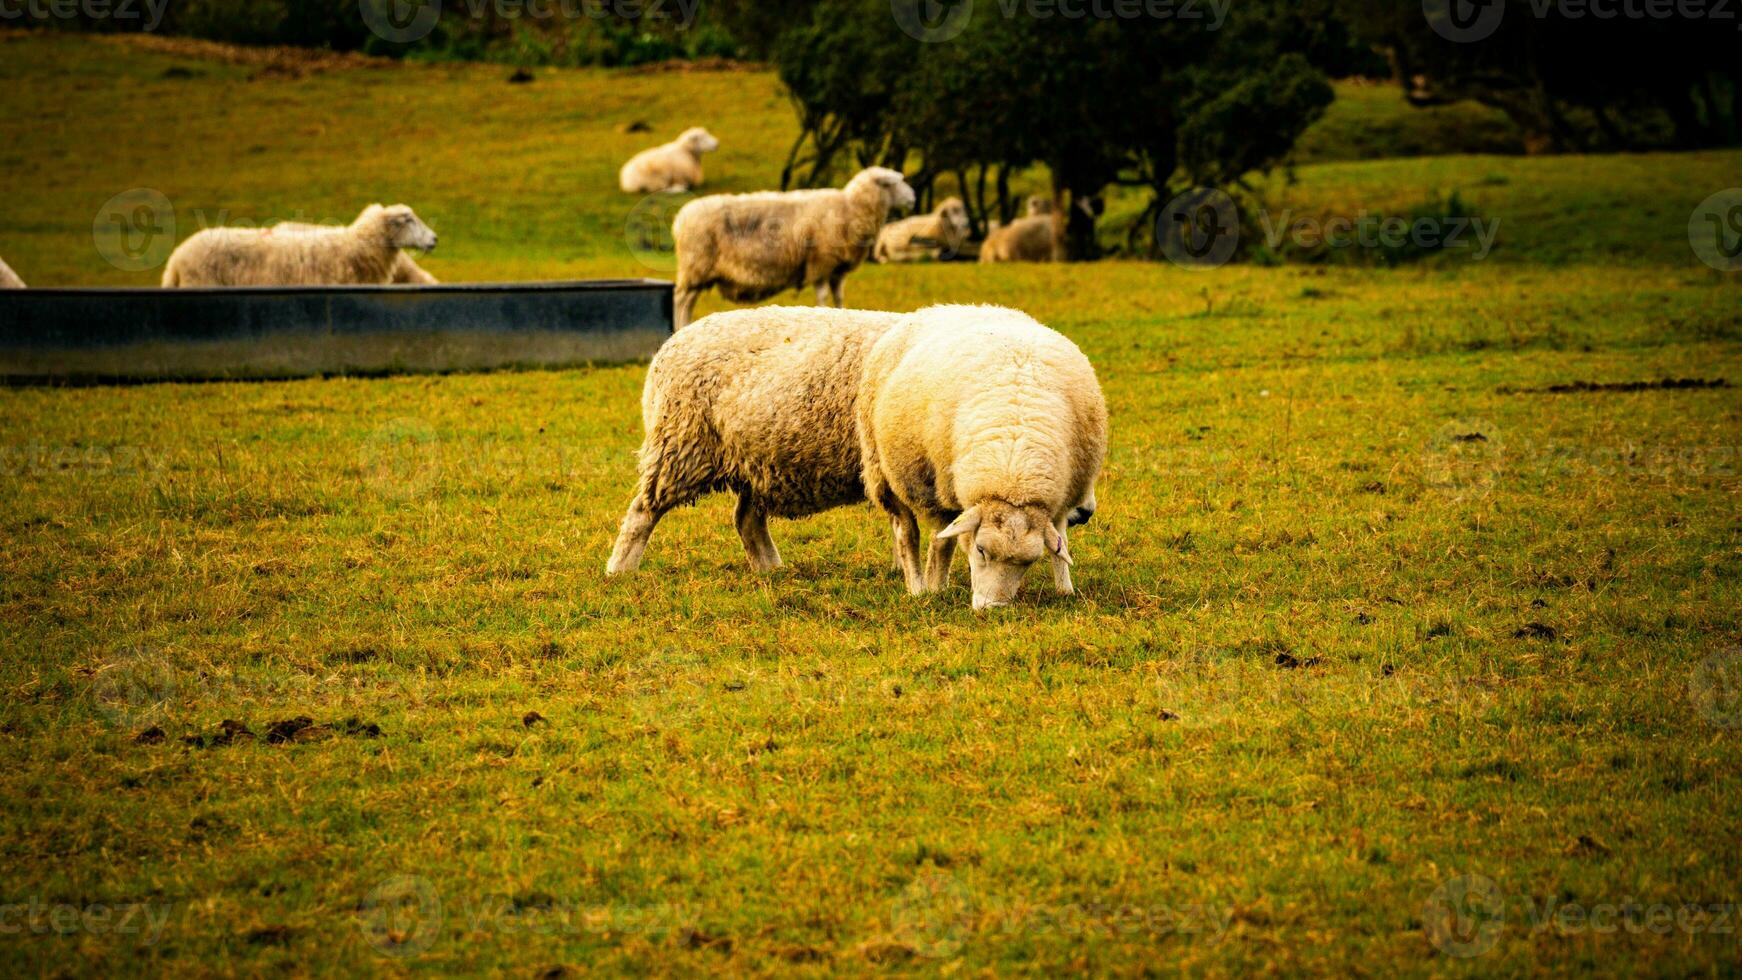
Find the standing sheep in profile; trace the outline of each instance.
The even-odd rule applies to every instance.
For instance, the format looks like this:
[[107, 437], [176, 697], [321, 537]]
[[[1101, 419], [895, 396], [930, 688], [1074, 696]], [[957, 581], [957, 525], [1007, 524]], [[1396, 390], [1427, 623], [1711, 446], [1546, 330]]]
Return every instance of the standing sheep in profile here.
[[656, 524], [666, 512], [716, 490], [737, 493], [735, 523], [754, 570], [767, 571], [781, 564], [766, 525], [768, 516], [797, 517], [864, 500], [854, 414], [864, 356], [879, 336], [902, 317], [894, 313], [774, 307], [712, 314], [667, 340], [649, 366], [642, 402], [645, 435], [639, 456], [637, 489], [622, 524], [606, 569], [608, 575], [636, 570]]
[[950, 258], [959, 253], [970, 229], [969, 218], [964, 204], [959, 197], [949, 197], [940, 203], [932, 213], [903, 219], [886, 225], [879, 234], [874, 255], [877, 262], [910, 262], [929, 257]]
[[162, 281], [163, 287], [282, 285], [387, 284], [402, 247], [428, 251], [436, 247], [437, 237], [407, 206], [371, 204], [349, 227], [329, 233], [275, 234], [271, 229], [211, 228], [196, 232], [175, 249], [166, 265]]
[[1004, 226], [991, 229], [981, 246], [979, 257], [980, 263], [1011, 262], [1048, 262], [1053, 260], [1055, 236], [1052, 200], [1039, 196], [1031, 196], [1027, 202], [1027, 215]]
[[6, 264], [4, 260], [0, 258], [0, 289], [21, 289], [26, 288], [25, 284], [19, 276]]
[[720, 142], [703, 128], [695, 127], [687, 130], [672, 142], [639, 152], [620, 168], [619, 180], [622, 191], [629, 193], [683, 192], [702, 185], [703, 181], [701, 158], [703, 154], [718, 149]]
[[[400, 251], [395, 260], [388, 280], [389, 284], [438, 285], [439, 280], [416, 263], [408, 253]], [[274, 224], [270, 230], [275, 234], [293, 234], [300, 233], [311, 234], [343, 232], [346, 226], [322, 225], [288, 221]]]
[[[1029, 565], [1049, 556], [1058, 592], [1072, 592], [1066, 526], [1086, 521], [1095, 509], [1094, 484], [1107, 450], [1107, 410], [1091, 364], [1073, 343], [1019, 311], [990, 306], [937, 306], [908, 315], [880, 338], [866, 359], [857, 409], [866, 495], [890, 515], [898, 560], [912, 594], [943, 589], [958, 539], [967, 545], [975, 610], [1010, 603]], [[933, 537], [923, 570], [920, 562], [919, 527], [942, 527]]]
[[915, 194], [898, 171], [873, 166], [858, 173], [844, 188], [709, 196], [690, 201], [680, 209], [672, 225], [677, 264], [674, 294], [674, 328], [682, 329], [689, 321], [700, 293], [714, 286], [731, 302], [754, 303], [790, 289], [814, 286], [819, 307], [831, 296], [836, 307], [844, 307], [843, 278], [867, 258], [892, 208], [909, 209], [914, 205]]

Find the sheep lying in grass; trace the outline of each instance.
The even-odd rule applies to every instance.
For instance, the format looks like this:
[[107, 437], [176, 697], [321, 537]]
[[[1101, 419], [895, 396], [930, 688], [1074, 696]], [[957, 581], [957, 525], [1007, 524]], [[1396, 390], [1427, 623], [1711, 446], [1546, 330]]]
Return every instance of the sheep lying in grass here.
[[780, 565], [780, 556], [765, 526], [768, 516], [798, 517], [863, 500], [859, 443], [854, 431], [854, 407], [865, 352], [901, 315], [892, 313], [773, 307], [713, 314], [676, 334], [659, 349], [647, 372], [642, 402], [645, 435], [639, 456], [639, 482], [606, 568], [608, 575], [636, 570], [654, 526], [666, 512], [716, 490], [737, 493], [735, 523], [753, 568], [761, 572]]
[[1053, 260], [1055, 238], [1052, 203], [1050, 199], [1034, 195], [1028, 199], [1026, 216], [1001, 227], [994, 226], [980, 247], [979, 259], [982, 263], [1005, 262], [1048, 262]]
[[[434, 285], [439, 284], [439, 280], [416, 263], [409, 254], [401, 250], [396, 257], [388, 279], [390, 284]], [[341, 232], [346, 230], [345, 226], [321, 225], [296, 222], [280, 222], [272, 226], [271, 231], [275, 234], [294, 234], [298, 233], [313, 234]]]
[[831, 189], [708, 196], [684, 204], [672, 224], [677, 263], [674, 297], [674, 328], [688, 324], [698, 296], [712, 286], [730, 301], [751, 304], [790, 289], [815, 286], [818, 305], [826, 305], [831, 294], [835, 306], [843, 307], [843, 278], [867, 258], [892, 208], [911, 209], [915, 200], [913, 191], [898, 172], [877, 166], [861, 171], [842, 189]]
[[[1043, 555], [1051, 558], [1055, 587], [1062, 593], [1072, 592], [1066, 528], [1094, 513], [1094, 485], [1107, 449], [1107, 411], [1093, 368], [1074, 343], [1018, 311], [990, 306], [936, 306], [906, 316], [881, 336], [866, 358], [857, 412], [866, 495], [890, 515], [898, 559], [911, 593], [943, 589], [957, 540], [967, 544], [975, 609], [1007, 604], [1015, 597], [1026, 569]], [[920, 563], [919, 526], [937, 527], [923, 572]]]
[[163, 287], [271, 285], [386, 284], [402, 248], [434, 249], [438, 236], [405, 205], [386, 207], [373, 203], [350, 225], [338, 232], [276, 234], [270, 229], [212, 228], [199, 231], [180, 244], [170, 256], [162, 278]]
[[687, 130], [672, 142], [640, 152], [622, 166], [619, 177], [621, 190], [628, 193], [683, 192], [703, 184], [701, 161], [702, 154], [718, 149], [720, 142], [703, 128], [697, 127]]
[[964, 203], [958, 197], [949, 197], [939, 204], [932, 213], [903, 219], [886, 225], [878, 235], [874, 256], [878, 262], [910, 262], [929, 257], [950, 258], [958, 254], [971, 228]]
[[4, 260], [0, 258], [0, 288], [9, 289], [26, 289], [25, 284], [17, 274], [6, 264]]

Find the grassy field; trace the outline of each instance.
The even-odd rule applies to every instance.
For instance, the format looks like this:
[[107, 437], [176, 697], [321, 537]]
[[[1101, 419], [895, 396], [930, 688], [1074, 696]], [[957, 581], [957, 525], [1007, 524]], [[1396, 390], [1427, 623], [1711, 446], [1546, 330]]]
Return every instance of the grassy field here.
[[[1501, 228], [1489, 257], [1446, 254], [1408, 268], [929, 265], [856, 271], [848, 302], [881, 309], [979, 300], [1021, 307], [1075, 339], [1099, 367], [1114, 437], [1095, 521], [1072, 539], [1079, 596], [1054, 597], [1037, 572], [1015, 608], [974, 615], [960, 567], [949, 593], [916, 601], [887, 569], [886, 523], [861, 507], [772, 528], [788, 565], [767, 577], [747, 570], [722, 497], [663, 521], [641, 575], [607, 582], [600, 572], [632, 483], [642, 368], [238, 384], [0, 390], [0, 829], [0, 961], [9, 973], [319, 974], [460, 972], [1041, 973], [1731, 974], [1741, 968], [1738, 728], [1742, 726], [1742, 281], [1694, 260], [1687, 217], [1705, 196], [1742, 181], [1742, 152], [1602, 158], [1436, 157], [1315, 163], [1267, 187], [1277, 202], [1315, 214], [1389, 209], [1462, 187]], [[100, 40], [1, 35], [0, 118], [0, 252], [33, 284], [151, 282], [103, 261], [90, 232], [111, 196], [141, 186], [163, 192], [184, 235], [200, 216], [344, 218], [371, 199], [412, 202], [444, 238], [427, 267], [449, 280], [644, 274], [621, 234], [633, 204], [609, 188], [618, 160], [650, 137], [616, 130], [641, 117], [660, 135], [702, 118], [725, 143], [709, 167], [724, 191], [766, 186], [793, 127], [769, 75], [548, 72], [520, 87], [489, 66], [356, 68], [292, 77]], [[1663, 379], [1726, 379], [1726, 387], [1620, 386]]]

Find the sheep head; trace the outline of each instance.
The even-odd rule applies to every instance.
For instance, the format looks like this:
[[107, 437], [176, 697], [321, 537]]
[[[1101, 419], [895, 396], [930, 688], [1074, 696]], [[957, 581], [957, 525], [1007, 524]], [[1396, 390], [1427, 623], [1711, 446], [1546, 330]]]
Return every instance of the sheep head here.
[[912, 210], [916, 201], [916, 194], [898, 171], [881, 167], [871, 167], [861, 171], [851, 179], [844, 189], [849, 196], [856, 197], [875, 192], [880, 196], [886, 210], [898, 209], [904, 211]]
[[408, 206], [401, 204], [386, 207], [376, 204], [367, 208], [353, 226], [376, 225], [380, 234], [393, 248], [416, 249], [427, 253], [436, 247], [437, 235]]
[[1064, 539], [1053, 525], [1045, 508], [1032, 504], [1020, 506], [989, 498], [969, 508], [935, 536], [940, 540], [957, 538], [967, 549], [973, 595], [972, 606], [977, 610], [1009, 604], [1019, 591], [1024, 574], [1034, 562], [1050, 555], [1052, 561], [1070, 565], [1072, 561]]
[[720, 142], [703, 127], [692, 127], [681, 134], [678, 141], [688, 152], [698, 157], [705, 153], [717, 150]]
[[958, 238], [967, 236], [970, 226], [968, 215], [963, 201], [957, 197], [948, 197], [938, 205], [934, 213], [953, 236]]
[[1031, 217], [1042, 215], [1049, 215], [1053, 213], [1053, 203], [1050, 198], [1038, 195], [1028, 197], [1026, 204], [1026, 215]]

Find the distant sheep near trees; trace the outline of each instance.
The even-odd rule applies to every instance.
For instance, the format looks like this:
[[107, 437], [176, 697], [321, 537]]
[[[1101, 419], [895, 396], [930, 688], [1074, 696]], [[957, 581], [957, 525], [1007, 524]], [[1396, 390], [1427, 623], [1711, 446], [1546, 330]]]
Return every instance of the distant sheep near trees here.
[[948, 197], [929, 214], [916, 216], [889, 223], [880, 231], [874, 256], [879, 263], [917, 261], [928, 257], [945, 258], [953, 257], [960, 252], [970, 230], [969, 217], [963, 201], [957, 197]]
[[371, 204], [345, 229], [328, 233], [296, 232], [278, 235], [272, 229], [238, 228], [209, 228], [197, 232], [179, 245], [168, 259], [162, 279], [163, 287], [280, 285], [385, 284], [390, 280], [401, 249], [413, 248], [428, 252], [437, 245], [437, 236], [408, 206]]
[[1053, 260], [1055, 249], [1055, 232], [1052, 201], [1046, 197], [1032, 196], [1027, 201], [1027, 215], [1001, 227], [994, 227], [987, 235], [981, 246], [979, 257], [980, 263], [1011, 262], [1049, 262]]
[[718, 149], [720, 142], [703, 128], [695, 127], [687, 130], [672, 142], [640, 152], [623, 165], [619, 174], [620, 188], [627, 193], [653, 193], [664, 192], [679, 193], [701, 186], [703, 182], [701, 155]]
[[681, 329], [689, 322], [698, 296], [713, 286], [730, 302], [753, 303], [792, 289], [815, 286], [818, 305], [844, 306], [842, 280], [867, 259], [892, 209], [911, 209], [915, 194], [898, 171], [874, 166], [858, 173], [844, 188], [709, 196], [693, 200], [680, 209], [672, 225], [677, 265], [674, 299], [674, 327]]

